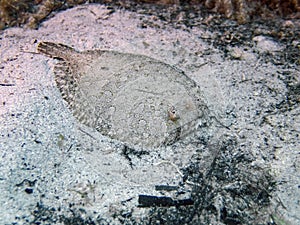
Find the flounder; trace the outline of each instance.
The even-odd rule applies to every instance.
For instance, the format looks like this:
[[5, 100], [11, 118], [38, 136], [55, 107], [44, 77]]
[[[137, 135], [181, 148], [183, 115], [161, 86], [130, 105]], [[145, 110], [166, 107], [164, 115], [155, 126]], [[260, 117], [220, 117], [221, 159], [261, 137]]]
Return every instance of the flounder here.
[[49, 42], [40, 42], [37, 48], [39, 53], [58, 59], [58, 64], [54, 67], [55, 81], [64, 99], [78, 121], [97, 130], [101, 134], [128, 144], [132, 146], [144, 147], [148, 148], [171, 144], [178, 140], [195, 129], [195, 124], [204, 118], [207, 110], [200, 87], [181, 71], [167, 64], [146, 56], [102, 50], [93, 50], [80, 52], [66, 45]]

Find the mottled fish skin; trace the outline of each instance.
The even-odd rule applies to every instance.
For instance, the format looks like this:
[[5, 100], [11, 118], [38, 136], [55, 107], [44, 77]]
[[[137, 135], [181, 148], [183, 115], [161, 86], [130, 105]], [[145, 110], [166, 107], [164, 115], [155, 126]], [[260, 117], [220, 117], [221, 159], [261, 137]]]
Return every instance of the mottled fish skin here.
[[54, 68], [55, 77], [55, 81], [62, 95], [63, 99], [67, 102], [70, 109], [74, 109], [75, 98], [80, 98], [80, 92], [78, 89], [78, 84], [80, 77], [84, 74], [84, 70], [93, 62], [93, 60], [97, 59], [101, 53], [101, 51], [90, 52], [86, 52], [84, 56], [73, 48], [63, 44], [50, 42], [40, 42], [37, 47], [38, 52], [52, 58], [58, 59], [59, 63], [56, 64]]
[[78, 121], [97, 130], [102, 134], [134, 146], [145, 147], [157, 147], [163, 145], [172, 144], [195, 129], [197, 121], [203, 119], [207, 113], [207, 108], [198, 85], [181, 71], [157, 60], [145, 56], [109, 51], [96, 50], [79, 52], [69, 46], [48, 42], [40, 42], [37, 48], [38, 52], [47, 56], [58, 59], [58, 62], [54, 69], [56, 83], [64, 99]]

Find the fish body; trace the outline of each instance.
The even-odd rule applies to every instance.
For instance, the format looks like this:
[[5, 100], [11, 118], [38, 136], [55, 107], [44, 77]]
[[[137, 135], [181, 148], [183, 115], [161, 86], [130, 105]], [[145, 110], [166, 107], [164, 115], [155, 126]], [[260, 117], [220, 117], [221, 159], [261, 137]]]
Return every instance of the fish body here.
[[167, 64], [146, 56], [112, 51], [95, 50], [79, 52], [69, 46], [48, 42], [40, 42], [37, 49], [39, 53], [58, 59], [58, 63], [54, 68], [55, 80], [62, 96], [78, 121], [99, 131], [101, 134], [134, 146], [145, 147], [156, 147], [171, 144], [175, 142], [195, 128], [195, 124], [205, 116], [207, 109], [199, 86], [181, 71]]

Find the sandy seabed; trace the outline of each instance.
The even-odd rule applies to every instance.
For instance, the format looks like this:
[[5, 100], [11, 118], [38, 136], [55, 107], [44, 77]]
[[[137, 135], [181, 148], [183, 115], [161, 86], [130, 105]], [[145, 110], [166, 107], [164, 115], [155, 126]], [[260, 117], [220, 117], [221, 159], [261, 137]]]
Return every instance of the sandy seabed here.
[[[299, 146], [299, 104], [282, 106], [291, 95], [299, 99], [299, 92], [291, 93], [290, 87], [298, 87], [300, 74], [297, 66], [284, 67], [263, 59], [262, 54], [275, 55], [284, 48], [281, 44], [264, 36], [253, 37], [253, 47], [243, 46], [228, 49], [229, 55], [224, 57], [224, 53], [207, 42], [207, 37], [214, 38], [213, 32], [199, 27], [187, 28], [177, 28], [154, 17], [123, 10], [115, 10], [97, 4], [80, 6], [59, 13], [45, 22], [36, 30], [10, 28], [0, 33], [0, 126], [1, 148], [0, 175], [0, 224], [160, 224], [159, 216], [167, 224], [177, 224], [173, 221], [183, 221], [177, 215], [184, 217], [184, 212], [189, 213], [190, 224], [228, 224], [240, 221], [236, 224], [249, 224], [254, 221], [265, 223], [299, 224], [300, 177]], [[35, 53], [39, 41], [49, 41], [66, 44], [79, 50], [103, 49], [149, 56], [181, 69], [200, 86], [211, 114], [208, 125], [186, 140], [174, 145], [141, 153], [133, 149], [129, 153], [122, 143], [103, 136], [92, 129], [79, 124], [68, 109], [55, 84], [52, 69], [56, 61]], [[195, 199], [194, 217], [188, 207], [183, 210], [173, 207], [164, 210], [138, 207], [138, 194]], [[154, 187], [161, 184], [179, 186], [184, 194], [156, 191]], [[197, 165], [200, 173], [207, 178], [196, 179], [190, 165]], [[213, 196], [203, 193], [203, 200], [197, 195], [197, 191], [210, 191]], [[203, 185], [211, 189], [199, 189]], [[245, 193], [247, 189], [256, 194]], [[171, 212], [176, 218], [170, 218]]]

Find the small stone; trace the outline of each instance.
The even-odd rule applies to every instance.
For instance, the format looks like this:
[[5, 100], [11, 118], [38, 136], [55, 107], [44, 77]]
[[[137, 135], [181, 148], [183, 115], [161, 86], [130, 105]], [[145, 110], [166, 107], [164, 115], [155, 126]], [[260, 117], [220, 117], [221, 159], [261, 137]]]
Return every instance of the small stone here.
[[32, 194], [33, 193], [33, 189], [31, 188], [26, 188], [25, 191], [27, 194]]
[[282, 46], [279, 45], [279, 43], [275, 42], [272, 38], [260, 35], [253, 38], [253, 41], [256, 42], [256, 46], [258, 50], [258, 51], [263, 52], [269, 52], [271, 53], [281, 51], [283, 49]]
[[239, 48], [236, 47], [229, 50], [229, 52], [230, 56], [234, 59], [239, 59], [239, 60], [243, 58], [243, 50], [242, 50]]

